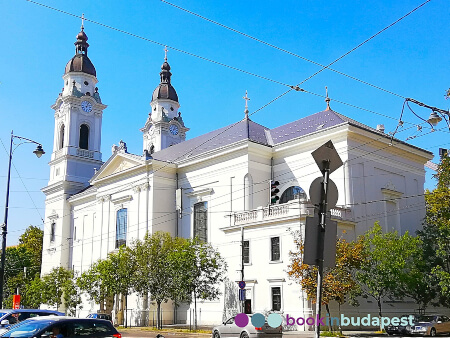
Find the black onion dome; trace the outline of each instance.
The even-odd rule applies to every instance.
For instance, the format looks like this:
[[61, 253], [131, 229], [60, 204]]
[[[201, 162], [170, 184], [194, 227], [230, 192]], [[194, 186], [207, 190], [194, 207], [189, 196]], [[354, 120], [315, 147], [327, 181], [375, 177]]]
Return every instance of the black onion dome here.
[[76, 37], [77, 41], [73, 44], [76, 46], [76, 51], [75, 55], [67, 64], [65, 68], [65, 74], [72, 72], [83, 72], [91, 75], [96, 76], [96, 71], [94, 66], [88, 57], [87, 53], [89, 45], [87, 42], [88, 38], [84, 31], [83, 26], [81, 30]]
[[83, 72], [91, 75], [96, 76], [96, 71], [94, 66], [88, 57], [84, 54], [76, 54], [67, 64], [65, 68], [65, 74], [66, 74], [70, 72]]
[[171, 77], [170, 66], [166, 59], [161, 67], [160, 77], [161, 81], [159, 85], [155, 89], [152, 96], [152, 101], [158, 99], [165, 99], [172, 100], [178, 102], [178, 97], [176, 92], [174, 88], [171, 84]]

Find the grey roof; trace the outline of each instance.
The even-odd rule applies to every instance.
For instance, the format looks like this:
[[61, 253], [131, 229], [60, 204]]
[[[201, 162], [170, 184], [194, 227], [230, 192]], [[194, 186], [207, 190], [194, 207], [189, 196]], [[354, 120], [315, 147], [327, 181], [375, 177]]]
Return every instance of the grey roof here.
[[[352, 120], [331, 110], [325, 110], [290, 123], [281, 126], [270, 130], [270, 131], [274, 144], [278, 144], [293, 139], [324, 129], [329, 128]], [[367, 128], [371, 128], [360, 124], [359, 127], [363, 126]]]
[[252, 142], [268, 146], [270, 145], [265, 131], [269, 129], [248, 119], [244, 119], [236, 123], [180, 143], [156, 152], [152, 155], [154, 159], [169, 162], [176, 162], [210, 151], [238, 142], [247, 139]]
[[80, 197], [85, 195], [89, 195], [90, 193], [95, 192], [97, 191], [97, 187], [93, 186], [94, 185], [90, 185], [86, 187], [74, 194], [67, 199], [70, 199], [76, 197]]

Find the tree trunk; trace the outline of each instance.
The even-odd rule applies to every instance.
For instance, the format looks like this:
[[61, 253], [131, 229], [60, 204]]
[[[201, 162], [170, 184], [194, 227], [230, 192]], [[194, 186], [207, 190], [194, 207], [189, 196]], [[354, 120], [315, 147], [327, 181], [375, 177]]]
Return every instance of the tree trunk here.
[[161, 301], [157, 302], [157, 329], [161, 329], [162, 328], [161, 321], [160, 313], [161, 309], [161, 302], [159, 302]]
[[196, 291], [194, 291], [194, 313], [195, 311], [194, 316], [194, 330], [197, 330], [197, 312], [196, 295]]
[[[328, 303], [324, 304], [326, 305], [326, 310], [329, 318], [331, 318], [329, 307], [329, 304]], [[333, 330], [331, 326], [331, 319], [328, 324], [328, 328], [331, 333]]]
[[378, 298], [377, 301], [379, 312], [380, 329], [381, 332], [383, 328], [382, 327], [382, 322], [381, 324], [382, 316], [382, 307], [381, 298]]
[[[339, 319], [342, 317], [341, 316], [341, 304], [342, 303], [338, 302], [338, 309]], [[340, 320], [339, 320], [339, 324], [338, 326], [340, 334], [342, 335], [342, 329], [341, 325]]]
[[127, 295], [125, 295], [125, 328], [127, 328]]

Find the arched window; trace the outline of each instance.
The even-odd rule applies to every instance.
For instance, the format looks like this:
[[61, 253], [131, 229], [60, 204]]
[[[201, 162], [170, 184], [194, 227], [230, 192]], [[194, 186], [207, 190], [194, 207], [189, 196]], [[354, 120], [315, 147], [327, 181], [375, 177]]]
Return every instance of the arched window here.
[[207, 202], [199, 202], [194, 205], [194, 237], [196, 237], [200, 240], [206, 242], [207, 242]]
[[298, 199], [306, 199], [307, 197], [306, 193], [305, 192], [301, 187], [297, 186], [291, 186], [284, 191], [279, 201], [279, 204], [285, 203], [291, 200]]
[[79, 148], [88, 150], [89, 132], [89, 128], [86, 124], [82, 124], [80, 127], [79, 140]]
[[62, 149], [64, 147], [64, 143], [65, 127], [63, 123], [60, 128], [60, 147], [58, 148]]
[[117, 211], [116, 224], [116, 248], [118, 248], [123, 245], [126, 245], [127, 223], [127, 208], [123, 208]]
[[153, 154], [155, 149], [154, 145], [152, 144], [150, 148], [150, 154]]

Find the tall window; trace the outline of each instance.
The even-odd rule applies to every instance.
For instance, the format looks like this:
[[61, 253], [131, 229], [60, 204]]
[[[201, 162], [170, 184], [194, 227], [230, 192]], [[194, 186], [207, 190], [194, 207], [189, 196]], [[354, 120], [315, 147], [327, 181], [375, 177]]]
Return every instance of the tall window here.
[[88, 150], [89, 131], [89, 127], [85, 124], [83, 124], [80, 126], [79, 143], [79, 148]]
[[306, 200], [307, 196], [305, 192], [301, 187], [297, 186], [291, 186], [284, 191], [279, 201], [279, 204], [285, 203], [291, 200], [304, 198]]
[[245, 241], [243, 241], [243, 257], [244, 263], [250, 263], [250, 258], [249, 245], [249, 241], [247, 240]]
[[52, 222], [51, 226], [50, 237], [50, 242], [54, 242], [55, 240], [56, 226], [55, 222]]
[[62, 126], [61, 124], [60, 133], [60, 147], [58, 148], [62, 149], [64, 146], [64, 140], [65, 128], [64, 123]]
[[116, 226], [116, 248], [118, 248], [123, 245], [126, 245], [127, 222], [127, 208], [123, 208], [117, 211]]
[[278, 237], [272, 237], [271, 240], [271, 261], [279, 261], [280, 259], [280, 238]]
[[281, 309], [281, 287], [273, 287], [271, 288], [272, 294], [272, 310], [275, 311], [280, 311]]
[[199, 202], [194, 205], [194, 237], [198, 237], [201, 241], [207, 242], [207, 202]]

